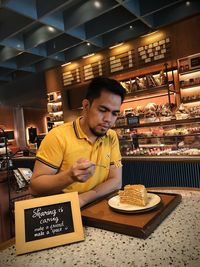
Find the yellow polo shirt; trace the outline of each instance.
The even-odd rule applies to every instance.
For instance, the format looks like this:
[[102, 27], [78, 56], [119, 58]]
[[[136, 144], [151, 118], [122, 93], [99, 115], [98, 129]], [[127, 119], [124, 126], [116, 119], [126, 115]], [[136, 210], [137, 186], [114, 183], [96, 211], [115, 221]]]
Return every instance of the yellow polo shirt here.
[[100, 164], [108, 167], [107, 169], [105, 168], [96, 167], [95, 170], [94, 175], [85, 182], [84, 183], [76, 182], [70, 185], [62, 191], [67, 192], [76, 191], [80, 193], [85, 192], [93, 188], [107, 179], [109, 171], [109, 166], [114, 164], [118, 167], [121, 167], [121, 156], [119, 148], [119, 144], [116, 132], [110, 129], [105, 136], [98, 138], [94, 144], [91, 143], [85, 134], [82, 130], [80, 126], [80, 117], [73, 122], [66, 123], [55, 128], [51, 130], [43, 140], [37, 153], [36, 158], [40, 161], [49, 166], [56, 169], [60, 172], [66, 170], [72, 166], [79, 158], [84, 158], [92, 161], [96, 164]]

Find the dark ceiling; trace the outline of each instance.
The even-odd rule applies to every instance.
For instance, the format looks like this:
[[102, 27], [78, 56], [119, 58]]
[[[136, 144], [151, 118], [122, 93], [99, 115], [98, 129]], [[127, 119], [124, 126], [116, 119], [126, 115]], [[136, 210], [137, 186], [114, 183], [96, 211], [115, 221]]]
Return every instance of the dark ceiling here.
[[122, 41], [132, 39], [155, 30], [161, 27], [193, 15], [200, 12], [200, 0], [195, 0], [191, 1], [175, 0], [98, 0], [9, 0], [0, 0], [0, 84], [8, 83], [14, 81], [31, 73], [41, 72], [45, 70], [62, 64], [81, 57], [87, 54], [101, 50]]

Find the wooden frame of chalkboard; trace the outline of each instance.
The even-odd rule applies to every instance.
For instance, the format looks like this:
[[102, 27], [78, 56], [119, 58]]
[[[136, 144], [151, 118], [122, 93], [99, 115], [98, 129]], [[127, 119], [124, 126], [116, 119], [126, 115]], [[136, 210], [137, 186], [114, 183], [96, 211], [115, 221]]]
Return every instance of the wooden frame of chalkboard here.
[[29, 252], [36, 251], [57, 246], [80, 241], [84, 240], [84, 235], [79, 203], [78, 194], [76, 191], [71, 193], [66, 193], [62, 194], [19, 201], [15, 202], [15, 222], [16, 244], [16, 254], [23, 254]]

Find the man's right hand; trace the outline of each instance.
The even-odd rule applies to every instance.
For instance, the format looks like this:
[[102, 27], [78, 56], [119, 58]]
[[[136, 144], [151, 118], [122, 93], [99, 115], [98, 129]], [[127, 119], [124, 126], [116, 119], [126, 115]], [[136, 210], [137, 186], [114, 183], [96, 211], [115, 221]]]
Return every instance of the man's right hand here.
[[74, 182], [84, 182], [86, 181], [94, 174], [95, 166], [93, 162], [83, 158], [78, 159], [76, 162], [71, 168], [69, 173]]

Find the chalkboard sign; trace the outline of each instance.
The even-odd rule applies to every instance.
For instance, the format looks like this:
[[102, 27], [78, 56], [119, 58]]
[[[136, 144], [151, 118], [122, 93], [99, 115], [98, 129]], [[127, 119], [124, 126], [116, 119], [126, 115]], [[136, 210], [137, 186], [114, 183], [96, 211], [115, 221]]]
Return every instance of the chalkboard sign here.
[[47, 206], [24, 210], [25, 214], [25, 230], [26, 242], [27, 242], [53, 236], [67, 233], [74, 232], [74, 229], [72, 217], [71, 204], [70, 202], [64, 202], [66, 203], [61, 203]]
[[79, 203], [78, 194], [75, 192], [51, 196], [20, 201], [15, 202], [15, 210], [16, 232], [16, 250], [17, 254], [22, 254], [28, 252], [56, 246], [83, 240], [84, 238]]

